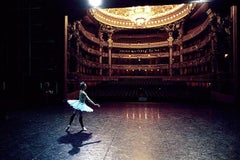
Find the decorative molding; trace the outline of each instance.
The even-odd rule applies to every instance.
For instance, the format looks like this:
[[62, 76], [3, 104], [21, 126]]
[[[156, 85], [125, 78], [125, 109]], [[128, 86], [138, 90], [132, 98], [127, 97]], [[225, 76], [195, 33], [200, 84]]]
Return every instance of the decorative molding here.
[[109, 8], [105, 9], [95, 8], [89, 9], [89, 11], [90, 15], [100, 23], [118, 28], [138, 29], [141, 28], [150, 28], [163, 26], [168, 24], [173, 23], [189, 15], [195, 7], [197, 3], [189, 3], [187, 4], [177, 4], [171, 5], [149, 6], [128, 7], [124, 8]]

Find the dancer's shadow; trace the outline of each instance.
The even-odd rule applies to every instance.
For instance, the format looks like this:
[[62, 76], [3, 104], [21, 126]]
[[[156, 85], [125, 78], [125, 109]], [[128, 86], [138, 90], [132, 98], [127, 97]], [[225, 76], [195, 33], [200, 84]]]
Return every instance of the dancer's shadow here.
[[80, 147], [84, 146], [85, 145], [93, 144], [94, 143], [98, 143], [102, 141], [99, 141], [101, 140], [92, 142], [84, 143], [83, 142], [88, 140], [91, 139], [92, 135], [92, 133], [79, 132], [71, 134], [72, 133], [68, 132], [66, 133], [68, 134], [61, 137], [57, 140], [59, 144], [70, 144], [72, 145], [72, 149], [67, 152], [71, 155], [72, 155], [76, 154], [80, 152]]

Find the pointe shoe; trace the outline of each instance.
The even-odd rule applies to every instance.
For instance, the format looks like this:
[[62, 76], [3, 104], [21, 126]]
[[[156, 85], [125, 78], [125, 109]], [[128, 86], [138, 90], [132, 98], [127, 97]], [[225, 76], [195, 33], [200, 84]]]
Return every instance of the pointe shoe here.
[[82, 131], [87, 131], [87, 128], [86, 127], [82, 127]]
[[65, 130], [67, 133], [69, 131], [70, 127], [70, 125], [68, 125]]

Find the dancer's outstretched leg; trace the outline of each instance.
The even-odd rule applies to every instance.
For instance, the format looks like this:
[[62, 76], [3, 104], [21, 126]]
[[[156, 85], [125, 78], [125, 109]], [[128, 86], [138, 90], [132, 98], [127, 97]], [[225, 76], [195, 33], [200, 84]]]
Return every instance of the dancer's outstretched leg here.
[[68, 132], [71, 125], [73, 121], [76, 114], [76, 110], [75, 109], [72, 115], [71, 115], [69, 123], [65, 130], [67, 132]]
[[79, 122], [81, 126], [83, 131], [84, 131], [88, 130], [84, 127], [83, 120], [82, 111], [79, 111]]

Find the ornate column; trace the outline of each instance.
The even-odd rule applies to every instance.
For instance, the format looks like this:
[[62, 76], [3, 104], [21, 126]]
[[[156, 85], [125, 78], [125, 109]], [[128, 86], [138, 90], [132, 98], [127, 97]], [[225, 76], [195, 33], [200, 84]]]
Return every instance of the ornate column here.
[[170, 31], [169, 33], [168, 31], [169, 37], [167, 40], [168, 40], [169, 52], [169, 75], [172, 76], [172, 67], [173, 59], [172, 61], [173, 57], [172, 59], [173, 53], [173, 46], [172, 41], [173, 43], [172, 31]]
[[99, 61], [100, 66], [99, 75], [102, 75], [102, 63], [103, 51], [103, 47], [104, 46], [100, 45], [99, 52], [100, 52]]
[[77, 29], [76, 28], [75, 33], [77, 37], [76, 46], [76, 52], [77, 66], [76, 64], [77, 69], [76, 72], [79, 72], [80, 70], [80, 64], [81, 66], [80, 62], [81, 54], [79, 48], [80, 50], [80, 43], [81, 39], [79, 34], [79, 30]]
[[172, 72], [173, 56], [173, 40], [174, 40], [173, 36], [173, 32], [175, 28], [175, 24], [170, 24], [164, 27], [167, 32], [168, 32], [168, 36], [169, 36], [167, 40], [168, 41], [169, 51], [169, 75], [172, 76]]
[[99, 32], [100, 45], [99, 50], [100, 55], [99, 58], [99, 62], [100, 66], [99, 75], [102, 75], [102, 65], [103, 51], [103, 44], [102, 46], [103, 38], [103, 32], [101, 29]]
[[62, 65], [64, 65], [63, 69], [64, 67], [63, 83], [63, 99], [66, 99], [67, 97], [67, 91], [68, 93], [67, 85], [68, 81], [67, 80], [68, 66], [67, 62], [69, 61], [67, 61], [68, 57], [67, 59], [68, 45], [68, 27], [67, 29], [68, 25], [68, 16], [64, 16], [64, 55], [62, 56], [64, 56], [63, 60], [64, 58], [63, 62], [64, 64]]
[[231, 7], [231, 11], [232, 27], [232, 35], [233, 47], [232, 45], [233, 49], [233, 81], [234, 85], [233, 83], [234, 91], [234, 103], [240, 103], [240, 99], [239, 101], [238, 97], [240, 93], [239, 94], [239, 89], [237, 88], [239, 88], [238, 84], [239, 86], [238, 77], [238, 52], [237, 43], [238, 45], [237, 38], [237, 34], [238, 36], [237, 29], [237, 4], [233, 4]]
[[179, 64], [180, 68], [180, 75], [183, 75], [183, 65], [182, 67], [183, 59], [183, 51], [182, 53], [183, 47], [183, 39], [182, 41], [183, 35], [183, 27], [184, 23], [182, 22], [180, 29], [178, 30], [179, 34], [179, 41], [178, 46], [179, 44], [179, 54], [180, 62], [179, 60], [180, 66]]
[[214, 25], [216, 25], [212, 22], [216, 15], [212, 12], [213, 11], [209, 9], [207, 12], [208, 16], [210, 19], [211, 23], [209, 24], [211, 28], [210, 39], [211, 37], [211, 50], [209, 54], [211, 54], [211, 72], [214, 73], [218, 71], [218, 63], [214, 62], [216, 61], [215, 53], [216, 53], [215, 47], [216, 49], [216, 29]]
[[108, 33], [108, 41], [107, 39], [108, 45], [108, 59], [109, 71], [109, 75], [111, 78], [112, 68], [112, 42], [113, 44], [112, 36], [112, 32]]
[[211, 72], [213, 73], [217, 71], [218, 69], [217, 70], [218, 67], [214, 65], [217, 64], [213, 61], [215, 61], [215, 54], [216, 50], [215, 52], [216, 43], [216, 39], [215, 41], [216, 37], [215, 28], [212, 24], [211, 26], [211, 34], [210, 32], [211, 40], [211, 52], [210, 53], [212, 57], [211, 58]]

